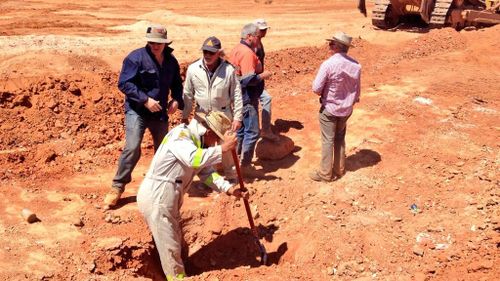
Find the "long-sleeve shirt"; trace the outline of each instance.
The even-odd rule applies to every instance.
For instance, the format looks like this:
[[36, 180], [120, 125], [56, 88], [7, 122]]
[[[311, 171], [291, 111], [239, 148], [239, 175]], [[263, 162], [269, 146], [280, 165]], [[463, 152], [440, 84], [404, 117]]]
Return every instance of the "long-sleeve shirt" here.
[[321, 94], [321, 104], [331, 115], [342, 117], [349, 116], [352, 112], [354, 103], [359, 100], [360, 93], [361, 65], [356, 61], [344, 53], [336, 53], [321, 64], [320, 68], [313, 82], [312, 88], [313, 92]]
[[[255, 49], [255, 53], [259, 60], [262, 66], [262, 71], [264, 71], [264, 68], [265, 52], [263, 44], [261, 40], [263, 38], [261, 38]], [[258, 84], [258, 87], [260, 87], [259, 91], [263, 91], [265, 87], [265, 80], [262, 80], [259, 86]]]
[[263, 70], [264, 69], [264, 65], [265, 53], [264, 47], [262, 41], [259, 41], [259, 42], [256, 48], [255, 47], [255, 52], [258, 58], [262, 65]]
[[195, 175], [198, 175], [203, 182], [217, 192], [227, 192], [232, 185], [216, 172], [212, 166], [222, 162], [222, 149], [220, 145], [202, 149], [200, 124], [194, 118], [189, 125], [181, 124], [172, 129], [165, 137], [154, 156], [146, 177], [157, 180], [175, 182], [182, 185], [182, 189], [185, 193], [190, 186]]
[[221, 60], [219, 65], [211, 76], [209, 71], [203, 63], [203, 59], [199, 59], [190, 65], [187, 70], [183, 96], [185, 105], [183, 112], [183, 118], [187, 118], [192, 111], [193, 99], [197, 104], [196, 110], [206, 113], [213, 110], [224, 112], [229, 119], [233, 120], [242, 121], [242, 113], [243, 103], [240, 83], [236, 75], [234, 67], [225, 60]]
[[[118, 83], [118, 88], [126, 95], [125, 104], [125, 111], [132, 110], [146, 118], [153, 118], [163, 120], [168, 120], [167, 111], [168, 97], [170, 92], [173, 99], [177, 101], [180, 109], [184, 108], [182, 96], [182, 81], [180, 75], [180, 70], [178, 62], [172, 54], [173, 49], [165, 45], [164, 54], [164, 59], [162, 65], [159, 64], [148, 46], [132, 51], [124, 60]], [[160, 102], [162, 109], [160, 112], [152, 113], [143, 105], [150, 97]]]
[[258, 105], [259, 99], [263, 89], [262, 85], [263, 81], [258, 74], [262, 73], [262, 65], [254, 51], [244, 40], [241, 40], [239, 44], [233, 49], [229, 55], [229, 60], [236, 69], [236, 72], [239, 77], [242, 91], [243, 103], [245, 105], [249, 103], [256, 105]]

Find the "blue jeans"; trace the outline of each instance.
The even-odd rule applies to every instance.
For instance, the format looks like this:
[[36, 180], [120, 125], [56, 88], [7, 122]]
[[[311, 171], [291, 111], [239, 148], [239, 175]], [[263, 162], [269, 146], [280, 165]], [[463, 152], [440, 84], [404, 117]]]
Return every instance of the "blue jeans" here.
[[271, 102], [272, 98], [267, 90], [264, 89], [260, 97], [260, 103], [262, 107], [261, 117], [262, 119], [262, 130], [265, 132], [269, 132], [271, 129]]
[[168, 131], [168, 121], [164, 121], [157, 119], [147, 119], [139, 115], [134, 110], [128, 110], [125, 114], [125, 125], [126, 133], [125, 131], [126, 139], [125, 146], [119, 158], [118, 165], [118, 169], [112, 183], [112, 187], [119, 189], [120, 191], [124, 191], [125, 185], [131, 182], [132, 177], [131, 176], [132, 172], [140, 158], [141, 154], [141, 144], [146, 128], [149, 130], [152, 136], [154, 145], [154, 150], [156, 151], [164, 138]]
[[238, 130], [237, 134], [238, 140], [238, 153], [241, 157], [240, 161], [242, 166], [251, 164], [256, 144], [259, 138], [259, 130], [258, 109], [258, 105], [247, 104], [243, 106], [243, 116], [242, 127]]

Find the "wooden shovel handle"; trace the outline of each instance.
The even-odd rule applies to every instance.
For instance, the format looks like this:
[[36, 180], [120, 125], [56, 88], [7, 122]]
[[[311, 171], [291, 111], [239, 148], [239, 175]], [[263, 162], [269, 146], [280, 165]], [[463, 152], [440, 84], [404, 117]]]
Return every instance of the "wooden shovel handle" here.
[[[240, 165], [239, 164], [239, 160], [235, 149], [233, 149], [232, 152], [233, 161], [237, 172], [240, 188], [243, 191], [249, 191], [244, 187], [243, 177], [241, 173]], [[246, 212], [252, 232], [253, 232], [254, 236], [258, 238], [258, 234], [256, 229], [248, 200], [244, 198], [243, 199]]]

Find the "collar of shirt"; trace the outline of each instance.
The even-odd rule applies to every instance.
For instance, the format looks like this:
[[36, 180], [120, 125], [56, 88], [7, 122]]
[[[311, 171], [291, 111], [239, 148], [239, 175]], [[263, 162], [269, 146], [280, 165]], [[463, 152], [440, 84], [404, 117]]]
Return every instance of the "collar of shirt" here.
[[249, 48], [254, 52], [255, 52], [254, 48], [251, 47], [245, 40], [241, 39], [240, 42], [242, 44], [248, 47]]
[[163, 53], [164, 57], [162, 65], [159, 65], [158, 62], [155, 57], [150, 48], [148, 44], [146, 44], [145, 48], [148, 54], [156, 65], [157, 65], [158, 69], [159, 69], [164, 66], [167, 62], [167, 59], [169, 55], [173, 52], [173, 49], [167, 46], [166, 45], [163, 51]]
[[216, 73], [218, 68], [222, 65], [223, 61], [221, 58], [218, 58], [218, 62], [216, 67], [215, 67], [214, 71], [211, 71], [207, 66], [203, 58], [201, 58], [201, 62], [200, 67], [204, 69], [207, 73], [208, 74], [210, 79], [212, 78], [215, 73]]

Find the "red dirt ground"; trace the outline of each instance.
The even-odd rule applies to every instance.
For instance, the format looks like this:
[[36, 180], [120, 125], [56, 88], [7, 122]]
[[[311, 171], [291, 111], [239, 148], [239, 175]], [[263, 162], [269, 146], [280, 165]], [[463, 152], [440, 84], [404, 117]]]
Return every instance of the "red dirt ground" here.
[[[360, 16], [350, 1], [222, 1], [186, 4], [182, 1], [152, 1], [140, 6], [123, 1], [81, 1], [73, 5], [59, 0], [33, 2], [2, 1], [0, 20], [0, 166], [0, 280], [150, 280], [160, 269], [151, 236], [137, 209], [134, 196], [152, 157], [152, 141], [148, 135], [143, 146], [143, 155], [118, 209], [105, 212], [99, 207], [110, 185], [124, 138], [122, 105], [123, 97], [116, 86], [121, 61], [127, 53], [143, 45], [142, 32], [149, 21], [165, 23], [174, 40], [175, 54], [184, 65], [199, 56], [199, 44], [213, 33], [221, 38], [226, 49], [235, 45], [241, 26], [254, 18], [265, 17], [272, 27], [264, 41], [268, 51], [266, 66], [275, 74], [266, 86], [273, 97], [273, 119], [276, 131], [296, 142], [294, 153], [278, 161], [256, 160], [264, 176], [247, 184], [252, 192], [251, 203], [262, 239], [269, 253], [269, 266], [260, 266], [241, 201], [193, 187], [186, 196], [182, 212], [185, 239], [189, 246], [188, 280], [498, 280], [500, 256], [499, 125], [500, 26], [484, 29], [458, 32], [452, 29], [383, 31], [373, 29], [368, 20]], [[355, 36], [355, 47], [349, 53], [363, 65], [361, 100], [349, 121], [347, 137], [347, 175], [334, 183], [318, 183], [308, 180], [307, 173], [318, 165], [320, 152], [317, 98], [309, 88], [321, 62], [327, 58], [324, 40], [339, 28]], [[30, 208], [41, 221], [31, 224], [25, 223], [20, 215], [23, 208]], [[179, 122], [178, 114], [171, 120], [173, 126]], [[416, 204], [418, 211], [410, 211], [411, 204]]]

